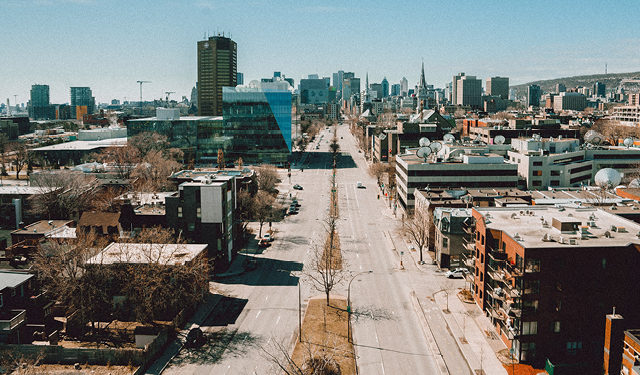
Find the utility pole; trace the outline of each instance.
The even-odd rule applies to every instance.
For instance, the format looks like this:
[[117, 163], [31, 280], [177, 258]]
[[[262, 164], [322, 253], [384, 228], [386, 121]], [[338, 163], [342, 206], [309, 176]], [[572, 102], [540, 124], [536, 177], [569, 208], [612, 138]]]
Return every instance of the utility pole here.
[[137, 83], [138, 83], [140, 88], [139, 87], [140, 93], [140, 100], [139, 104], [140, 108], [140, 114], [142, 114], [142, 85], [145, 83], [151, 83], [151, 81], [138, 80]]

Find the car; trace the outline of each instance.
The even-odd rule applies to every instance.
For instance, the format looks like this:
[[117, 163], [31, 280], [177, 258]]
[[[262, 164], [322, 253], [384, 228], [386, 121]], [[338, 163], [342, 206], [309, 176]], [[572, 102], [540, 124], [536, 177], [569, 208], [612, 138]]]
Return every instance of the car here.
[[206, 338], [203, 333], [199, 326], [196, 326], [190, 329], [186, 337], [185, 344], [186, 347], [197, 347], [201, 346], [206, 342]]
[[258, 242], [258, 247], [261, 248], [265, 248], [271, 246], [271, 244], [268, 240], [262, 239]]
[[359, 181], [356, 183], [356, 187], [360, 189], [364, 189], [366, 188], [363, 184], [363, 183]]
[[303, 187], [301, 185], [297, 184], [296, 183], [293, 187], [293, 189], [298, 190], [303, 190]]
[[445, 275], [448, 278], [464, 278], [467, 273], [468, 275], [469, 271], [465, 268], [455, 268], [457, 269], [453, 269], [446, 272]]
[[270, 235], [272, 234], [267, 233], [262, 236], [262, 240], [267, 240], [265, 241], [272, 242], [274, 240], [273, 236]]
[[293, 215], [298, 214], [299, 210], [296, 208], [290, 208], [288, 212], [288, 215]]

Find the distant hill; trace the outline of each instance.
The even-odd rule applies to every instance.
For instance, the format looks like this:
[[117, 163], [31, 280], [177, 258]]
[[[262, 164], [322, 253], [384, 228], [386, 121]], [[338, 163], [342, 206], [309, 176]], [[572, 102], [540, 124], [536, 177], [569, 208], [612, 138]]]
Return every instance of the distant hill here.
[[618, 73], [602, 74], [586, 75], [569, 77], [535, 81], [523, 84], [512, 86], [510, 87], [516, 89], [518, 97], [526, 95], [527, 86], [534, 84], [539, 85], [543, 92], [555, 92], [555, 88], [556, 84], [561, 83], [565, 85], [567, 89], [580, 86], [587, 87], [592, 87], [595, 82], [597, 81], [605, 84], [608, 91], [619, 86], [622, 80], [627, 79], [636, 79], [640, 80], [640, 72], [631, 72], [629, 73]]

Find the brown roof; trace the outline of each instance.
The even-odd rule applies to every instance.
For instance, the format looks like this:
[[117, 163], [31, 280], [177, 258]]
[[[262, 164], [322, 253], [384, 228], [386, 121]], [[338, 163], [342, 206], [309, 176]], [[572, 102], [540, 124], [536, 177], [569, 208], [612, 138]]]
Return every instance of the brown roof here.
[[114, 213], [110, 212], [90, 211], [84, 211], [78, 223], [79, 227], [93, 226], [110, 227], [116, 227], [119, 225], [120, 213], [118, 212]]
[[24, 227], [24, 229], [19, 229], [12, 232], [12, 234], [41, 234], [43, 235], [55, 229], [59, 228], [63, 226], [72, 224], [74, 221], [66, 220], [41, 220]]

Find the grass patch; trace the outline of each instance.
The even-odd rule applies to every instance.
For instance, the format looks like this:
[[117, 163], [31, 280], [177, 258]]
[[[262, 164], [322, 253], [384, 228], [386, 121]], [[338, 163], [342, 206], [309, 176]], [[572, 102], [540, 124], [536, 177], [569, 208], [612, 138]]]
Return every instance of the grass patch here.
[[324, 297], [317, 297], [309, 300], [302, 326], [302, 342], [297, 342], [292, 355], [292, 360], [301, 367], [311, 359], [317, 357], [329, 358], [339, 365], [342, 375], [356, 375], [356, 366], [354, 349], [348, 337], [348, 315], [346, 311], [347, 302], [344, 297], [334, 297], [330, 299], [331, 306], [326, 306]]

